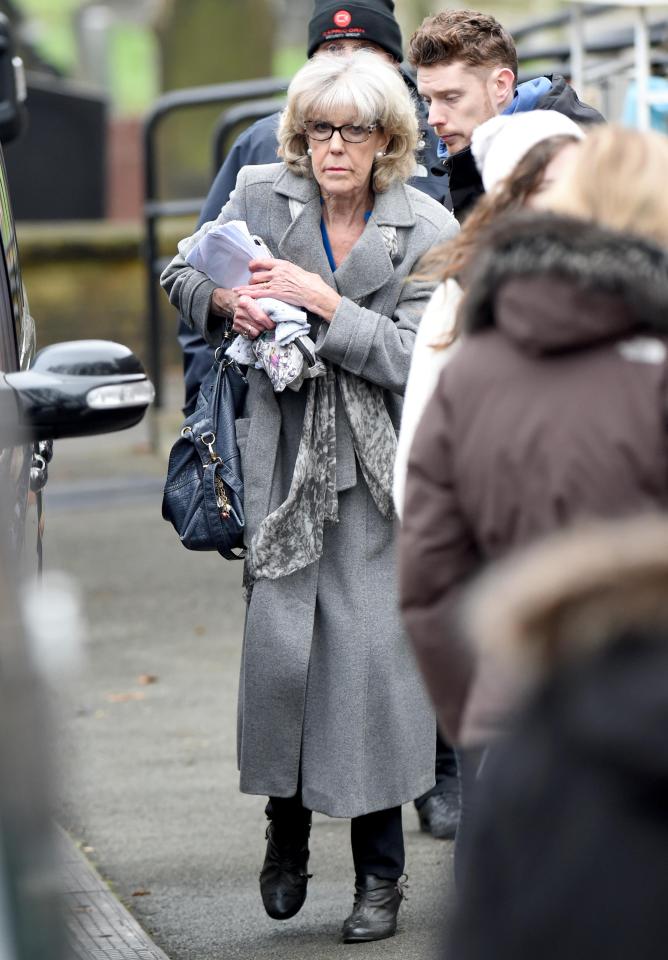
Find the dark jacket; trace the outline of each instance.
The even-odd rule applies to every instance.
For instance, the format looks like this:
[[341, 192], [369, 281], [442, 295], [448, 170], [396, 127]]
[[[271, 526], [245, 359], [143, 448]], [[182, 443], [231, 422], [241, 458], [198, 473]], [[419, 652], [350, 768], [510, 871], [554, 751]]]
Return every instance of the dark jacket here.
[[459, 866], [458, 907], [449, 923], [448, 955], [463, 960], [557, 960], [587, 958], [651, 960], [668, 937], [665, 891], [668, 887], [668, 682], [668, 519], [653, 514], [645, 518], [599, 525], [584, 532], [569, 531], [502, 565], [486, 578], [484, 594], [471, 598], [487, 607], [484, 643], [494, 648], [500, 638], [487, 628], [500, 622], [503, 654], [520, 674], [539, 672], [538, 683], [507, 736], [487, 752], [474, 817], [469, 823], [467, 857]]
[[462, 639], [456, 622], [459, 587], [488, 562], [554, 530], [587, 518], [613, 518], [668, 506], [667, 362], [668, 306], [668, 252], [649, 242], [564, 218], [527, 214], [500, 221], [491, 229], [472, 272], [463, 308], [464, 334], [459, 349], [445, 369], [418, 427], [410, 456], [400, 554], [401, 598], [405, 621], [444, 728], [456, 739], [473, 669], [471, 653]]
[[[277, 160], [277, 133], [280, 111], [254, 123], [238, 137], [214, 180], [201, 212], [198, 226], [217, 218], [234, 188], [239, 171], [243, 166], [273, 163]], [[425, 144], [417, 159], [423, 175], [414, 177], [409, 181], [410, 185], [432, 197], [448, 209], [452, 209], [448, 187], [448, 179], [441, 167], [436, 174], [432, 171], [436, 168], [438, 140], [432, 128], [427, 124], [425, 108], [417, 95], [414, 72], [408, 64], [402, 64], [401, 73], [418, 106], [421, 136]], [[181, 318], [179, 325], [178, 339], [183, 351], [185, 388], [186, 396], [184, 412], [189, 413], [194, 407], [200, 383], [213, 362], [213, 350], [200, 335], [189, 328]]]
[[665, 908], [665, 893], [668, 888], [668, 759], [665, 734], [668, 712], [665, 680], [668, 670], [668, 631], [656, 635], [644, 630], [624, 637], [583, 670], [554, 679], [526, 713], [513, 735], [488, 755], [479, 806], [470, 827], [467, 861], [460, 868], [458, 906], [450, 920], [447, 956], [465, 960], [556, 960], [588, 958], [654, 960], [668, 939], [668, 913]]
[[[484, 190], [480, 174], [475, 163], [471, 150], [467, 148], [452, 156], [439, 160], [433, 169], [435, 177], [440, 173], [448, 175], [453, 212], [459, 221], [463, 220]], [[538, 100], [533, 109], [554, 110], [567, 116], [579, 124], [584, 125], [603, 122], [604, 118], [597, 110], [581, 102], [574, 90], [562, 76], [549, 76], [552, 84], [551, 89]]]

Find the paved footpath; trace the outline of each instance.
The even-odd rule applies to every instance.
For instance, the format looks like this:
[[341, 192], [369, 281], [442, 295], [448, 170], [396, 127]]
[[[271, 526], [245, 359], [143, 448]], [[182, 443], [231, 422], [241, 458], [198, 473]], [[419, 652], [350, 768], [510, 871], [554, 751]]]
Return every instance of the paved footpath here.
[[[306, 905], [294, 919], [278, 924], [263, 913], [257, 879], [264, 852], [264, 798], [240, 795], [236, 765], [236, 693], [243, 614], [239, 566], [212, 555], [184, 551], [170, 526], [161, 519], [159, 490], [165, 461], [148, 455], [142, 438], [130, 432], [94, 442], [57, 442], [46, 506], [46, 565], [73, 573], [81, 585], [90, 630], [83, 668], [54, 694], [55, 728], [59, 730], [59, 819], [111, 888], [94, 880], [77, 850], [68, 868], [74, 905], [69, 921], [84, 931], [77, 944], [77, 960], [158, 960], [376, 960], [432, 960], [451, 898], [452, 845], [421, 834], [413, 807], [404, 808], [409, 888], [396, 937], [376, 944], [343, 946], [339, 929], [352, 904], [353, 879], [348, 822], [316, 815], [312, 833], [311, 879]], [[122, 911], [128, 908], [139, 927]]]
[[65, 919], [73, 960], [168, 960], [163, 951], [157, 947], [139, 924], [120, 902], [64, 830], [59, 836], [58, 849], [60, 880], [64, 903]]

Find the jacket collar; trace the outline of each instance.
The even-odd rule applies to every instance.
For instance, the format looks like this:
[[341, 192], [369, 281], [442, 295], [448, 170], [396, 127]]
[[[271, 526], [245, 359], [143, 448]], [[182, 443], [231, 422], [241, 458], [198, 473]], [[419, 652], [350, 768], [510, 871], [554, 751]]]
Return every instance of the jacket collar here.
[[373, 212], [362, 235], [355, 246], [355, 256], [347, 258], [333, 274], [329, 265], [320, 236], [321, 205], [319, 188], [315, 179], [297, 176], [285, 167], [278, 175], [274, 183], [274, 193], [299, 202], [303, 206], [293, 218], [288, 215], [285, 231], [278, 244], [278, 257], [300, 264], [303, 269], [317, 273], [343, 296], [356, 301], [365, 298], [379, 289], [393, 277], [394, 269], [381, 228], [392, 227], [410, 227], [416, 223], [416, 215], [408, 192], [403, 184], [395, 183], [386, 191], [376, 195]]
[[465, 329], [472, 335], [495, 325], [519, 344], [532, 344], [532, 352], [549, 352], [619, 337], [623, 332], [641, 328], [665, 335], [668, 331], [668, 252], [650, 240], [565, 216], [525, 212], [500, 218], [485, 232], [466, 280], [467, 296], [460, 315]]
[[484, 192], [481, 176], [469, 146], [463, 150], [444, 159], [431, 170], [441, 176], [445, 171], [449, 178], [449, 186], [454, 216], [462, 223], [473, 205]]

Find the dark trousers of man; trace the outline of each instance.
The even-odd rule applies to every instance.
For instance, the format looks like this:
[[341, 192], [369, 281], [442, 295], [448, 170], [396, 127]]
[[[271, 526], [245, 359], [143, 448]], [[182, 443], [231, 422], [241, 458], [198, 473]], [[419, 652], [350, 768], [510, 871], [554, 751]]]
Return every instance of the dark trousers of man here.
[[458, 776], [458, 770], [456, 754], [452, 747], [443, 738], [437, 731], [436, 746], [435, 786], [415, 800], [415, 807], [419, 810], [430, 797], [447, 791], [445, 787], [457, 782]]
[[[351, 842], [355, 874], [359, 877], [371, 875], [390, 880], [397, 880], [404, 873], [405, 859], [401, 806], [397, 806], [357, 817], [351, 819]], [[303, 807], [299, 796], [288, 798], [270, 797], [266, 810], [267, 815], [283, 835], [288, 833], [296, 838], [306, 836], [311, 822], [311, 811]]]
[[471, 852], [471, 824], [475, 818], [479, 800], [479, 791], [485, 787], [481, 783], [484, 777], [486, 758], [486, 751], [483, 747], [458, 751], [459, 766], [461, 775], [461, 815], [456, 837], [454, 865], [456, 886], [460, 886], [473, 856]]

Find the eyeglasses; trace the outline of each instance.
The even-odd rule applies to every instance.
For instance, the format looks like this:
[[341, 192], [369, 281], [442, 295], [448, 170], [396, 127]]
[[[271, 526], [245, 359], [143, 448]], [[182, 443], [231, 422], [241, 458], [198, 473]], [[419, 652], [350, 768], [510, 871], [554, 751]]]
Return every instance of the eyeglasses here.
[[343, 140], [350, 143], [359, 143], [367, 141], [378, 125], [377, 123], [367, 125], [345, 124], [341, 126], [336, 126], [324, 121], [313, 120], [303, 122], [307, 135], [312, 139], [318, 141], [325, 141], [330, 140], [335, 132], [339, 132]]

